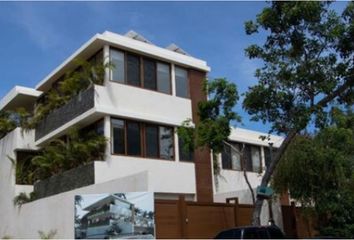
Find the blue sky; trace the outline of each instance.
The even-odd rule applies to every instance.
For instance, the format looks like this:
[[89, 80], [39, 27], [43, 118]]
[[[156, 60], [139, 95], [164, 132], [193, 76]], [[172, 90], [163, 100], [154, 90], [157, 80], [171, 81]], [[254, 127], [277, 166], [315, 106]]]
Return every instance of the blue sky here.
[[[144, 36], [156, 45], [164, 47], [174, 42], [193, 56], [206, 60], [211, 68], [210, 77], [224, 77], [236, 83], [241, 94], [258, 81], [252, 76], [257, 66], [257, 61], [249, 60], [245, 57], [244, 50], [247, 46], [253, 43], [262, 43], [265, 35], [255, 36], [247, 36], [244, 31], [244, 22], [254, 18], [266, 4], [265, 2], [0, 2], [0, 27], [1, 31], [0, 44], [0, 64], [2, 72], [0, 76], [0, 97], [4, 96], [14, 85], [33, 87], [73, 52], [96, 33], [100, 33], [106, 30], [122, 34], [132, 29]], [[240, 100], [235, 109], [243, 118], [243, 127], [250, 129], [262, 131], [268, 131], [270, 126], [248, 121], [249, 117], [242, 109]], [[345, 3], [339, 3], [342, 7]]]

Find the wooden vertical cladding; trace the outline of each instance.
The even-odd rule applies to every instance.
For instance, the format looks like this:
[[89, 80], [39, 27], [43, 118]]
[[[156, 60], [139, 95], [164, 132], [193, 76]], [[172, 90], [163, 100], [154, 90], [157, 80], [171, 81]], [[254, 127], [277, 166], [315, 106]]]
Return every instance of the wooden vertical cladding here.
[[[207, 147], [202, 149], [196, 149], [194, 152], [195, 166], [196, 182], [197, 202], [213, 202], [213, 194], [212, 171], [210, 151]], [[198, 108], [198, 102], [207, 100], [207, 96], [203, 90], [204, 81], [207, 73], [191, 69], [190, 68], [189, 73], [190, 94], [192, 105], [192, 114], [193, 122], [197, 125], [199, 121]]]

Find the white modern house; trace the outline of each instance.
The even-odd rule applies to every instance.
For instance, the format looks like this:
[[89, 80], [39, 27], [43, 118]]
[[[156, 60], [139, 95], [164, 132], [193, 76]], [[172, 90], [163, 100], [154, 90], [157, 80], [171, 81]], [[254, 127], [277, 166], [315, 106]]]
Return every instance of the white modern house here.
[[[214, 176], [210, 152], [205, 150], [186, 153], [182, 151], [182, 144], [175, 130], [182, 122], [189, 118], [198, 123], [197, 108], [198, 102], [207, 98], [202, 90], [202, 83], [210, 69], [206, 62], [189, 55], [180, 48], [173, 44], [166, 48], [156, 46], [134, 31], [121, 35], [106, 31], [91, 38], [40, 82], [35, 88], [15, 87], [0, 100], [0, 111], [11, 110], [21, 107], [31, 110], [41, 101], [47, 92], [58, 84], [66, 72], [73, 70], [75, 59], [97, 59], [115, 64], [113, 69], [106, 68], [103, 85], [95, 85], [76, 96], [65, 105], [50, 113], [32, 131], [22, 131], [19, 127], [8, 133], [0, 139], [0, 213], [0, 237], [7, 235], [19, 238], [23, 237], [36, 238], [38, 230], [46, 231], [56, 229], [60, 238], [74, 238], [73, 223], [74, 216], [73, 196], [77, 194], [100, 193], [111, 193], [129, 191], [153, 191], [157, 199], [177, 199], [179, 194], [184, 194], [188, 200], [225, 202], [227, 198], [239, 197], [240, 202], [250, 203], [249, 191], [243, 176], [243, 167], [239, 155], [227, 147], [219, 159], [221, 169], [220, 176]], [[32, 185], [23, 185], [16, 183], [16, 168], [9, 158], [19, 161], [23, 158], [40, 149], [53, 140], [64, 137], [72, 127], [82, 128], [94, 128], [109, 140], [105, 155], [105, 161], [94, 161], [88, 170], [83, 170], [74, 177], [79, 183], [82, 175], [88, 171], [90, 177], [77, 186], [65, 187], [54, 192], [46, 192], [42, 197], [19, 208], [13, 205], [13, 199], [21, 192], [31, 193], [34, 189]], [[266, 168], [270, 153], [268, 142], [260, 140], [259, 136], [267, 134], [243, 129], [237, 128], [232, 130], [229, 140], [237, 149], [244, 147], [246, 167], [251, 184], [256, 189]], [[281, 144], [282, 138], [270, 135], [270, 141], [275, 149]]]

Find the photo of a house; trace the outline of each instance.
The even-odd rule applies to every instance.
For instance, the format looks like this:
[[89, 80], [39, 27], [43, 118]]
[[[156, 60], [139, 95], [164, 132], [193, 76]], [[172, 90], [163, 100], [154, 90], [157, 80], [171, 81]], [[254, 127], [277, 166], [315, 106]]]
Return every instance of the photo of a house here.
[[145, 192], [132, 192], [128, 193], [100, 194], [75, 195], [75, 238], [79, 239], [83, 238], [88, 239], [128, 238], [142, 238], [147, 239], [154, 238], [154, 208], [153, 193]]

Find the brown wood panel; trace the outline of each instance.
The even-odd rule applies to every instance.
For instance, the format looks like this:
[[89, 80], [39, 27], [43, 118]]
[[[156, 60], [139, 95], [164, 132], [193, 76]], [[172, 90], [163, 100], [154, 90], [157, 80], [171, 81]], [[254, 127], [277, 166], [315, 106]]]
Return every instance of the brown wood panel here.
[[156, 237], [159, 238], [174, 238], [174, 239], [178, 238], [182, 238], [181, 231], [180, 219], [179, 208], [177, 201], [156, 200], [155, 203], [155, 211], [156, 233]]
[[293, 206], [282, 206], [282, 211], [283, 225], [283, 229], [286, 236], [290, 238], [297, 238], [296, 227], [296, 220], [293, 209]]
[[231, 228], [235, 226], [234, 215], [234, 206], [227, 207], [221, 206], [205, 206], [187, 205], [187, 218], [188, 220], [186, 224], [187, 228], [186, 232], [189, 239], [190, 238], [212, 238], [216, 236], [219, 232], [225, 229]]
[[[213, 202], [213, 197], [212, 174], [212, 167], [211, 163], [210, 150], [206, 148], [195, 150], [194, 154], [196, 177], [196, 182], [197, 202]], [[191, 69], [190, 68], [189, 73], [190, 94], [192, 107], [192, 114], [193, 122], [197, 125], [199, 121], [198, 110], [198, 103], [207, 99], [205, 92], [203, 91], [203, 87], [204, 81], [206, 77], [206, 73]]]
[[252, 215], [253, 211], [253, 207], [251, 205], [247, 205], [241, 204], [238, 207], [238, 214], [237, 218], [238, 222], [238, 226], [247, 226], [251, 224]]

